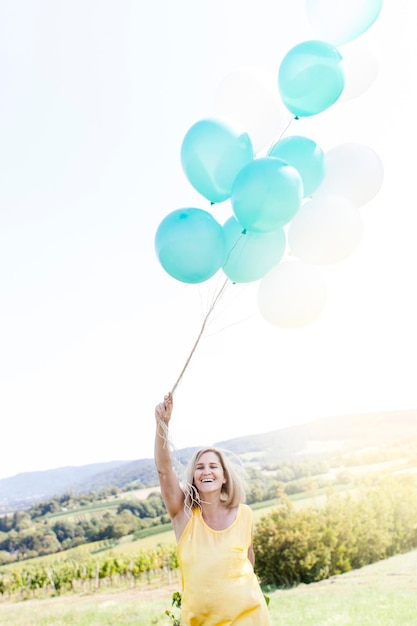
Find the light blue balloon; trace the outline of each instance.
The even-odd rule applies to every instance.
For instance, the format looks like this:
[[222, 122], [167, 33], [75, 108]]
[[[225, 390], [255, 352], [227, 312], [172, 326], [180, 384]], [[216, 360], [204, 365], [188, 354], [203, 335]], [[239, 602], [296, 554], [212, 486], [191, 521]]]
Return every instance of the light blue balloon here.
[[263, 157], [252, 161], [239, 172], [232, 189], [231, 202], [234, 214], [240, 224], [249, 231], [256, 232], [272, 232], [288, 223], [294, 216], [300, 207], [303, 196], [303, 186], [301, 177], [297, 170], [282, 160], [274, 157]]
[[286, 243], [286, 235], [282, 228], [272, 232], [264, 233], [255, 233], [244, 230], [235, 217], [231, 216], [223, 226], [226, 240], [227, 257], [222, 270], [230, 280], [236, 283], [246, 283], [259, 280], [273, 267], [281, 260], [285, 251]]
[[304, 197], [308, 197], [314, 193], [323, 181], [325, 173], [325, 160], [324, 151], [312, 140], [306, 137], [294, 135], [285, 138], [277, 142], [270, 150], [268, 154], [281, 159], [297, 169], [302, 179], [304, 191]]
[[234, 181], [240, 169], [254, 158], [254, 153], [251, 141], [247, 133], [215, 119], [204, 119], [196, 123], [189, 129], [184, 138], [181, 149], [181, 161], [183, 169], [191, 185], [202, 195], [213, 203], [221, 202], [229, 198]]
[[341, 64], [342, 56], [336, 47], [324, 41], [311, 40], [303, 42], [293, 47], [284, 57], [279, 67], [278, 80], [279, 91], [283, 102], [287, 109], [296, 116], [301, 117], [311, 116], [320, 113], [334, 104], [340, 96], [344, 88], [345, 80], [343, 69]]
[[178, 280], [187, 283], [200, 283], [212, 277], [222, 266], [226, 257], [226, 241], [222, 225], [216, 221], [212, 215], [206, 211], [196, 208], [183, 208], [172, 212], [163, 219], [156, 232], [155, 239], [155, 251], [162, 266], [167, 273]]

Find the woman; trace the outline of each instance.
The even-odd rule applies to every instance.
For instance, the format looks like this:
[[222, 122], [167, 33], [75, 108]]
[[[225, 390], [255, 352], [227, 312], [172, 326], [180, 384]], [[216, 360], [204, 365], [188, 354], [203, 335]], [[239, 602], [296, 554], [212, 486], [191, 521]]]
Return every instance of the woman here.
[[254, 555], [252, 545], [253, 522], [251, 509], [245, 503], [245, 494], [242, 479], [220, 451], [213, 448], [200, 449], [190, 461], [185, 484], [181, 486], [173, 465], [168, 442], [168, 427], [173, 407], [172, 395], [168, 394], [155, 410], [157, 429], [155, 440], [155, 459], [163, 499], [172, 522], [177, 542], [177, 549], [182, 578], [182, 610], [181, 625], [186, 626], [270, 626], [270, 621], [267, 606], [254, 571]]

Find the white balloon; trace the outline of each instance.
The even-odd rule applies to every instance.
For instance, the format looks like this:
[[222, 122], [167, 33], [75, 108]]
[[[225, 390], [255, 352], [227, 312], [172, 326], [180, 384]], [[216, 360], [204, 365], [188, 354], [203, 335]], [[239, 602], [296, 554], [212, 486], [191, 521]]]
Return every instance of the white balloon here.
[[291, 254], [306, 263], [327, 265], [336, 263], [348, 257], [357, 247], [361, 240], [363, 232], [363, 223], [360, 213], [353, 203], [348, 199], [319, 193], [301, 207], [291, 222], [288, 231], [288, 241]]
[[217, 116], [233, 120], [243, 127], [249, 135], [256, 153], [268, 146], [276, 139], [289, 114], [280, 98], [276, 77], [265, 69], [258, 67], [242, 67], [225, 76], [218, 86], [214, 98], [214, 111]]
[[319, 270], [312, 266], [297, 260], [290, 260], [277, 265], [268, 272], [261, 280], [258, 290], [258, 307], [263, 317], [273, 325], [283, 328], [296, 328], [304, 326], [317, 318], [324, 308], [327, 296], [327, 286]]
[[359, 96], [368, 89], [377, 77], [379, 70], [379, 63], [377, 59], [370, 49], [359, 40], [356, 40], [340, 48], [340, 52], [343, 58], [342, 65], [344, 70], [345, 80], [345, 85], [342, 93], [338, 101], [348, 101]]
[[372, 200], [382, 186], [384, 174], [382, 161], [376, 152], [371, 148], [365, 145], [357, 143], [345, 143], [336, 146], [325, 152], [325, 177], [317, 192], [347, 198], [353, 202], [357, 208]]
[[323, 39], [336, 46], [346, 43], [355, 39], [368, 30], [378, 17], [382, 7], [383, 0], [305, 0], [307, 15], [313, 30], [314, 34]]

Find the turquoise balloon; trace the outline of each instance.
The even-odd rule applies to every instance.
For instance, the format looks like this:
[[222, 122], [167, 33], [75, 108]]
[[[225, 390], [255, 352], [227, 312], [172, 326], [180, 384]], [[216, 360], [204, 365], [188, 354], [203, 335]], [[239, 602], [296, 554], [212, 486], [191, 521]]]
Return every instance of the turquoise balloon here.
[[317, 114], [325, 110], [334, 104], [342, 93], [345, 83], [344, 73], [341, 65], [342, 57], [339, 51], [333, 45], [323, 41], [311, 40], [298, 44], [287, 53], [280, 64], [278, 76], [278, 86], [282, 101], [288, 110], [296, 116], [305, 117]]
[[204, 119], [194, 124], [188, 131], [183, 140], [181, 150], [181, 163], [186, 176], [191, 184], [200, 194], [213, 203], [221, 202], [229, 198], [234, 181], [240, 169], [254, 158], [254, 153], [251, 141], [248, 134], [229, 125], [214, 119]]
[[304, 191], [304, 197], [308, 197], [316, 191], [324, 179], [325, 171], [325, 162], [324, 151], [312, 140], [303, 136], [289, 136], [277, 142], [269, 151], [269, 156], [280, 158], [297, 169], [302, 179]]
[[155, 251], [162, 266], [167, 273], [176, 279], [185, 283], [200, 283], [212, 277], [222, 266], [226, 257], [226, 241], [222, 225], [217, 222], [209, 212], [196, 208], [183, 208], [172, 212], [163, 219], [156, 232], [155, 239]]
[[226, 260], [223, 266], [223, 271], [230, 280], [236, 283], [246, 283], [259, 280], [273, 267], [280, 261], [284, 254], [286, 245], [286, 236], [283, 228], [267, 233], [255, 233], [244, 230], [233, 215], [226, 222], [223, 227], [225, 232], [227, 255]]
[[239, 172], [232, 189], [231, 202], [234, 214], [240, 224], [249, 231], [258, 232], [272, 232], [288, 223], [298, 211], [303, 197], [303, 186], [301, 177], [297, 170], [282, 160], [274, 157], [263, 157], [252, 161]]

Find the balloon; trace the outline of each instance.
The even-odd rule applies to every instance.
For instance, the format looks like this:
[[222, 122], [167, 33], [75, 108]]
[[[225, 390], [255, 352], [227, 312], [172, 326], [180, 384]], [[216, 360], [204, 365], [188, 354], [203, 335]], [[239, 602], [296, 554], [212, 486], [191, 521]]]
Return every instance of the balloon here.
[[325, 152], [326, 173], [322, 184], [319, 189], [319, 193], [325, 193], [350, 199], [357, 208], [370, 201], [378, 192], [382, 185], [384, 175], [382, 161], [375, 151], [370, 147], [357, 143], [345, 143], [336, 146]]
[[377, 77], [379, 69], [378, 61], [373, 53], [360, 41], [357, 40], [344, 46], [341, 51], [343, 58], [343, 65], [345, 76], [345, 86], [339, 100], [344, 102], [356, 98], [367, 90]]
[[272, 137], [277, 135], [288, 112], [283, 105], [279, 95], [274, 75], [265, 69], [256, 67], [242, 67], [226, 75], [220, 83], [215, 93], [214, 104], [215, 113], [221, 118], [229, 118], [240, 124], [249, 133], [255, 152], [258, 152], [270, 143]]
[[306, 5], [307, 15], [310, 23], [316, 36], [330, 42], [335, 45], [340, 45], [355, 39], [368, 30], [378, 17], [382, 8], [383, 0], [306, 0]]
[[239, 172], [232, 189], [231, 200], [233, 212], [244, 229], [256, 232], [270, 232], [278, 229], [290, 221], [299, 209], [303, 195], [303, 188], [301, 176], [296, 169], [280, 159], [273, 157], [266, 157], [253, 160]]
[[319, 193], [301, 207], [297, 214], [290, 224], [288, 231], [289, 246], [292, 254], [302, 261], [312, 264], [330, 264], [338, 262], [349, 256], [357, 247], [361, 240], [363, 232], [363, 223], [358, 210], [352, 202], [345, 198], [340, 198]]
[[324, 177], [325, 172], [324, 167], [324, 152], [314, 141], [306, 137], [300, 136], [289, 136], [277, 142], [270, 150], [268, 155], [279, 158], [285, 161], [290, 165], [296, 168], [302, 179], [304, 191], [304, 197], [310, 196], [320, 185]]
[[181, 150], [181, 160], [183, 169], [191, 185], [202, 195], [213, 203], [224, 201], [230, 197], [231, 189], [236, 176], [242, 167], [252, 160], [254, 155], [251, 141], [247, 133], [221, 121], [212, 119], [205, 119], [197, 122], [187, 132], [183, 140]]
[[205, 281], [215, 274], [222, 266], [226, 257], [226, 246], [223, 228], [208, 212], [197, 208], [183, 208], [172, 212], [163, 219], [156, 232], [155, 239], [155, 248], [157, 256], [162, 266], [168, 274], [180, 281], [187, 283], [197, 283]]
[[297, 260], [292, 260], [279, 264], [270, 270], [261, 280], [258, 289], [258, 306], [263, 317], [273, 325], [284, 328], [296, 328], [301, 327], [315, 320], [321, 313], [325, 305], [327, 294], [327, 286], [318, 269]]
[[286, 236], [282, 228], [269, 233], [254, 233], [244, 230], [233, 215], [226, 222], [223, 227], [225, 231], [227, 255], [223, 271], [229, 279], [236, 283], [244, 283], [258, 280], [264, 276], [266, 272], [279, 262], [284, 254], [286, 243]]
[[279, 68], [278, 79], [279, 91], [284, 104], [295, 116], [303, 117], [315, 115], [325, 110], [334, 104], [341, 94], [345, 84], [341, 53], [328, 42], [311, 40], [303, 42], [295, 46], [284, 56]]

